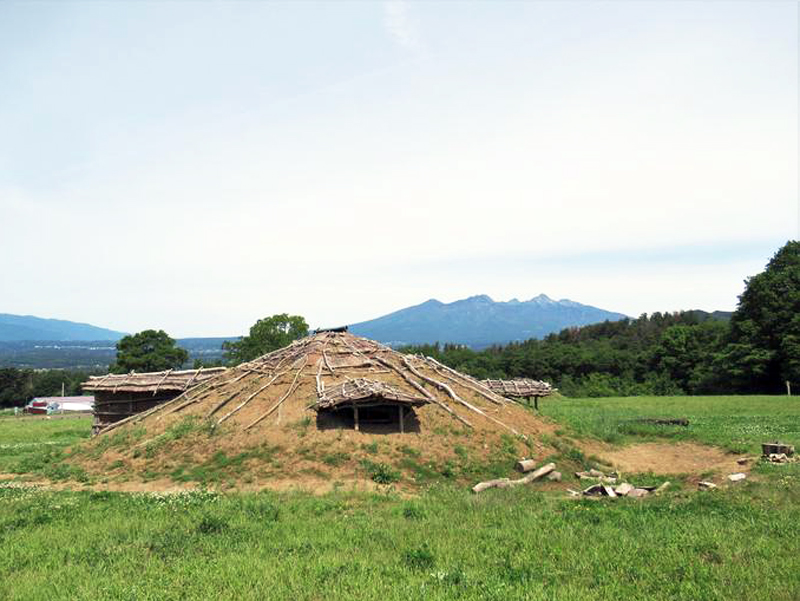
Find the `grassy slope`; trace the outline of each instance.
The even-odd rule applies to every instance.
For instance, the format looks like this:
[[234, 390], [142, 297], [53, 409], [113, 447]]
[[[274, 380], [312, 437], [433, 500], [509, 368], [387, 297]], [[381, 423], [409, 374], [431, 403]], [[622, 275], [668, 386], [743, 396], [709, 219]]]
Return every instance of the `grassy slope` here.
[[[527, 489], [489, 491], [479, 496], [451, 487], [435, 488], [412, 500], [392, 495], [339, 493], [318, 497], [297, 493], [226, 494], [188, 493], [176, 496], [40, 491], [0, 487], [0, 599], [407, 599], [727, 599], [769, 599], [778, 601], [800, 598], [800, 465], [757, 467], [760, 480], [702, 494], [679, 490], [660, 498], [606, 502], [568, 500], [559, 495], [533, 494]], [[765, 435], [760, 426], [798, 431], [795, 404], [776, 398], [720, 398], [716, 399], [645, 399], [568, 400], [546, 403], [546, 411], [584, 431], [603, 435], [620, 416], [682, 415], [693, 419], [692, 437], [754, 448]], [[55, 441], [58, 429], [72, 430], [76, 424], [53, 422], [30, 436], [0, 422], [1, 445], [12, 435], [17, 442], [31, 442], [31, 436]], [[791, 433], [779, 436], [794, 443]], [[625, 430], [615, 436], [635, 436]], [[632, 415], [637, 400], [642, 408]]]

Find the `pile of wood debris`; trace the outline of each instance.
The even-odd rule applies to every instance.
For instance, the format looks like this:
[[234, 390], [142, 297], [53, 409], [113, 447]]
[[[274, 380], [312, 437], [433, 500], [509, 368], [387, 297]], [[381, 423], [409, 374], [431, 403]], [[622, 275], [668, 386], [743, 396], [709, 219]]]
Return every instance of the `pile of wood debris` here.
[[524, 484], [530, 483], [545, 477], [549, 480], [554, 481], [560, 481], [562, 476], [560, 472], [555, 471], [555, 463], [549, 463], [539, 468], [534, 470], [536, 463], [532, 460], [524, 459], [516, 463], [516, 469], [522, 473], [531, 472], [526, 475], [518, 479], [502, 478], [478, 483], [471, 489], [475, 494], [491, 488], [510, 488]]
[[575, 477], [582, 481], [589, 481], [594, 482], [588, 488], [581, 490], [568, 489], [568, 493], [572, 496], [603, 497], [615, 498], [620, 497], [640, 498], [651, 494], [659, 494], [670, 486], [670, 482], [665, 482], [658, 486], [636, 486], [624, 481], [620, 482], [621, 478], [620, 474], [616, 472], [607, 473], [594, 469], [575, 473]]

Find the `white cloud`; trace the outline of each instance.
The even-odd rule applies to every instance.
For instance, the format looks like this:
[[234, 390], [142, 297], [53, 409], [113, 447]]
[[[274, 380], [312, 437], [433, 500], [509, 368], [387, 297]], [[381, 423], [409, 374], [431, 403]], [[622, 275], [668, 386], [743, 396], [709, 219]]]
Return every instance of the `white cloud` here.
[[[74, 38], [29, 37], [30, 66], [0, 45], [0, 80], [11, 62], [20, 73], [0, 102], [0, 122], [8, 126], [0, 142], [0, 311], [67, 318], [130, 331], [159, 326], [177, 336], [243, 333], [257, 318], [283, 311], [304, 314], [311, 325], [337, 325], [371, 318], [434, 296], [446, 302], [481, 292], [502, 300], [545, 293], [628, 313], [683, 308], [732, 308], [744, 278], [757, 272], [780, 244], [795, 233], [797, 193], [797, 35], [793, 19], [744, 4], [664, 3], [657, 18], [629, 3], [612, 20], [602, 6], [582, 2], [580, 12], [554, 3], [446, 3], [335, 4], [328, 12], [263, 3], [233, 6], [225, 28], [204, 4], [174, 6], [177, 15], [206, 15], [176, 42], [172, 34], [153, 37], [147, 60], [132, 56], [124, 69], [92, 61], [98, 47], [127, 52], [132, 41], [96, 40], [94, 25], [69, 30]], [[142, 14], [133, 29], [126, 11], [117, 27], [138, 40], [140, 32], [171, 31], [175, 15]], [[82, 84], [63, 74], [58, 58], [69, 55]], [[425, 60], [397, 60], [401, 54], [425, 51]], [[55, 80], [63, 94], [41, 93]], [[146, 5], [123, 5], [137, 15]], [[219, 44], [205, 44], [209, 31]]]
[[384, 25], [391, 36], [402, 46], [410, 50], [418, 51], [421, 47], [417, 23], [413, 17], [409, 12], [408, 4], [402, 0], [391, 0], [384, 3]]

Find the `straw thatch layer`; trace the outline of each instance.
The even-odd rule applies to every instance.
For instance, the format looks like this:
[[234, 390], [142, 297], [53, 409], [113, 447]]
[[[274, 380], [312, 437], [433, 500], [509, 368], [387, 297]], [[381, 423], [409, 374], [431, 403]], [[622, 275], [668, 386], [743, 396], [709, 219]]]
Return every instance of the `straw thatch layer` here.
[[553, 390], [551, 385], [547, 382], [530, 379], [514, 379], [510, 380], [484, 380], [483, 384], [494, 392], [508, 398], [518, 398], [539, 397], [548, 396]]
[[172, 370], [158, 372], [119, 374], [110, 374], [102, 376], [90, 376], [89, 380], [81, 385], [84, 391], [117, 393], [122, 392], [151, 392], [154, 396], [160, 392], [174, 391], [182, 392], [224, 372], [228, 368], [220, 367], [180, 371]]
[[359, 404], [374, 404], [387, 403], [414, 406], [420, 406], [430, 403], [426, 398], [409, 394], [397, 388], [383, 382], [364, 378], [356, 378], [337, 384], [334, 388], [323, 390], [319, 401], [311, 407], [316, 410], [330, 409], [342, 406], [353, 406]]
[[326, 403], [326, 390], [350, 391], [364, 387], [355, 380], [368, 376], [370, 381], [384, 384], [383, 392], [416, 404], [412, 399], [424, 399], [467, 427], [473, 427], [473, 420], [487, 421], [513, 434], [518, 434], [513, 417], [504, 420], [499, 409], [510, 405], [510, 401], [496, 393], [479, 381], [449, 368], [428, 357], [403, 355], [382, 344], [344, 332], [323, 332], [296, 341], [288, 346], [220, 373], [172, 400], [143, 413], [116, 423], [105, 430], [110, 430], [132, 421], [153, 420], [159, 421], [178, 412], [193, 414], [202, 413], [204, 417], [215, 421], [214, 427], [230, 421], [246, 431], [269, 423], [269, 419], [278, 412], [274, 423], [279, 423], [284, 409], [299, 417], [310, 408]]

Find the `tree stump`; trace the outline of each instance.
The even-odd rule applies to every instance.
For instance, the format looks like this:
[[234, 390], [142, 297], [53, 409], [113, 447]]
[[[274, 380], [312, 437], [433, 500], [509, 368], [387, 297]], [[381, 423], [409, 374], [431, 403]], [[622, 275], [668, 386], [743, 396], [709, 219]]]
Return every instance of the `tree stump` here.
[[788, 457], [793, 455], [795, 450], [793, 445], [789, 445], [776, 442], [774, 443], [762, 443], [762, 453], [764, 456], [768, 456], [772, 454], [784, 454]]

